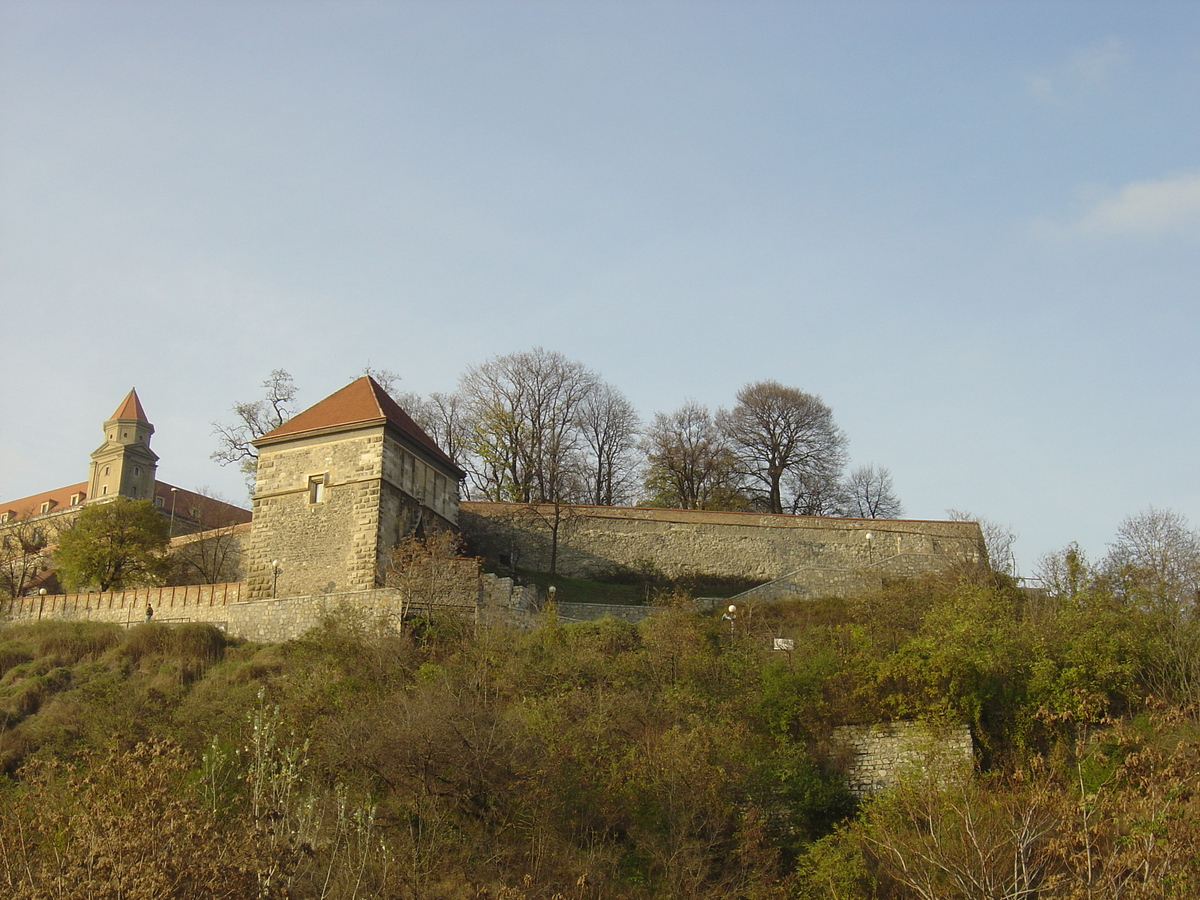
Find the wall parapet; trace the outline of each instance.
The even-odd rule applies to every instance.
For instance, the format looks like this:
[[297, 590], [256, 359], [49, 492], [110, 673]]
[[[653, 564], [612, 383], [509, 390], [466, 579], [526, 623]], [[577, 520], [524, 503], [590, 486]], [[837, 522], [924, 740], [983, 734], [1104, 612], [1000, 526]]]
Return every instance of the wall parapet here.
[[505, 578], [477, 571], [462, 577], [437, 600], [416, 600], [393, 587], [251, 600], [245, 583], [132, 589], [121, 591], [26, 597], [0, 603], [0, 616], [13, 623], [46, 620], [107, 622], [127, 627], [144, 622], [147, 605], [154, 608], [153, 620], [169, 623], [195, 622], [215, 625], [231, 636], [259, 642], [279, 642], [296, 639], [330, 617], [365, 619], [383, 627], [397, 628], [406, 617], [436, 609], [456, 609], [476, 617], [508, 619], [525, 616], [536, 607], [536, 593]]
[[245, 583], [235, 583], [157, 587], [145, 587], [120, 591], [92, 592], [22, 597], [0, 602], [0, 612], [17, 621], [37, 620], [41, 618], [104, 621], [126, 624], [144, 619], [147, 607], [153, 607], [155, 618], [189, 618], [199, 610], [222, 609], [229, 604], [240, 601], [245, 595]]
[[[892, 577], [912, 577], [986, 560], [981, 529], [975, 522], [833, 518], [739, 512], [478, 502], [462, 502], [459, 521], [477, 553], [513, 568], [549, 571], [552, 556], [558, 574], [597, 580], [629, 580], [658, 575], [673, 579], [689, 578], [773, 582], [789, 573], [806, 575], [802, 583], [797, 579], [789, 596], [850, 593]], [[773, 598], [778, 600], [785, 586], [780, 583]]]

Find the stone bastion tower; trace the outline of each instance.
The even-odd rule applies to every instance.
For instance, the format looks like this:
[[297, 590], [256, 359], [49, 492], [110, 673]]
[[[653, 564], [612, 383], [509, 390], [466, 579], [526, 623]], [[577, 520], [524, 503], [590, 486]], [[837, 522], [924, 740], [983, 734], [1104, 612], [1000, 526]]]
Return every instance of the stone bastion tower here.
[[385, 557], [401, 538], [418, 531], [458, 526], [459, 483], [465, 474], [373, 379], [365, 375], [252, 442], [259, 451], [253, 509], [253, 522], [246, 563], [249, 600], [373, 589], [380, 584]]

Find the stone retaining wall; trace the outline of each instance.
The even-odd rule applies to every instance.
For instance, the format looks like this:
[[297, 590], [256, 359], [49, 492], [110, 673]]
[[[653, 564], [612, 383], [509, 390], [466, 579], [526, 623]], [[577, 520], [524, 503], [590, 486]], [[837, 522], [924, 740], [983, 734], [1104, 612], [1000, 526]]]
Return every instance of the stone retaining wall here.
[[657, 607], [591, 603], [556, 602], [555, 607], [558, 616], [564, 621], [589, 621], [598, 620], [609, 616], [635, 624], [649, 617], [659, 611]]
[[904, 721], [885, 724], [845, 726], [834, 729], [833, 742], [850, 791], [861, 797], [895, 785], [907, 775], [935, 773], [939, 778], [970, 771], [973, 764], [973, 741], [968, 725], [938, 727], [915, 721]]
[[472, 543], [473, 552], [505, 565], [540, 571], [549, 571], [553, 528], [558, 527], [557, 572], [566, 576], [602, 580], [619, 579], [634, 580], [658, 573], [674, 580], [689, 577], [769, 582], [793, 574], [790, 583], [779, 582], [771, 597], [851, 593], [879, 586], [884, 579], [942, 571], [951, 566], [982, 562], [986, 558], [980, 526], [973, 522], [831, 518], [683, 510], [465, 502], [460, 507], [459, 524]]
[[389, 588], [250, 601], [245, 583], [140, 589], [124, 591], [28, 597], [0, 603], [0, 617], [17, 623], [44, 619], [109, 622], [125, 626], [143, 623], [147, 606], [154, 607], [154, 620], [168, 623], [199, 622], [216, 625], [232, 636], [260, 642], [278, 642], [295, 639], [330, 617], [357, 618], [395, 627], [405, 617], [433, 607], [458, 609], [474, 617], [507, 620], [530, 614], [537, 609], [536, 589], [514, 585], [513, 580], [483, 573], [459, 579], [456, 589], [448, 591], [435, 602], [414, 601]]

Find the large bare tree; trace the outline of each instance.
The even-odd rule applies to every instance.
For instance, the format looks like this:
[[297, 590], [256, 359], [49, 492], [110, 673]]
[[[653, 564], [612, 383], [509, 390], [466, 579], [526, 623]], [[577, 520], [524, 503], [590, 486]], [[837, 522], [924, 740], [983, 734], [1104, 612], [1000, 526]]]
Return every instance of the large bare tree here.
[[586, 448], [584, 463], [581, 470], [587, 501], [599, 505], [611, 506], [632, 501], [637, 464], [634, 458], [640, 425], [639, 418], [632, 404], [619, 390], [608, 384], [601, 384], [586, 397], [579, 410], [577, 423]]
[[52, 565], [51, 550], [62, 521], [61, 517], [36, 516], [31, 509], [25, 511], [18, 517], [0, 527], [0, 598], [14, 598], [23, 596]]
[[580, 363], [568, 359], [565, 355], [538, 347], [528, 351], [497, 356], [467, 370], [460, 380], [460, 393], [470, 425], [469, 452], [463, 458], [475, 488], [487, 499], [529, 503], [558, 502], [570, 499], [578, 484], [578, 452], [583, 443], [576, 417], [587, 396], [599, 385], [597, 376]]
[[[717, 425], [730, 442], [753, 497], [769, 512], [782, 513], [789, 507], [800, 512], [804, 499], [800, 491], [815, 489], [813, 482], [838, 481], [845, 462], [846, 437], [834, 422], [831, 410], [819, 397], [773, 381], [761, 381], [745, 385], [737, 394], [737, 403], [733, 409], [719, 411], [716, 418]], [[784, 486], [790, 482], [794, 496], [785, 499]]]
[[716, 425], [707, 407], [693, 401], [689, 401], [671, 414], [658, 413], [647, 430], [644, 443], [648, 465], [645, 484], [652, 504], [687, 509], [719, 509], [742, 508], [745, 498], [738, 489], [736, 460], [726, 437]]
[[849, 473], [843, 487], [846, 506], [845, 515], [862, 518], [897, 518], [903, 514], [903, 506], [895, 492], [890, 469], [871, 464], [857, 467]]

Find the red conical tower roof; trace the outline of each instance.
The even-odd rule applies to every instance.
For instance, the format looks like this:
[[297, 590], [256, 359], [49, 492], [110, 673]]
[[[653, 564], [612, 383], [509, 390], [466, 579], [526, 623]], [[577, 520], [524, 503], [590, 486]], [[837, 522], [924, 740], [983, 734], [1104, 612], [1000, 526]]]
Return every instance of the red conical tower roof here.
[[145, 413], [135, 389], [131, 389], [128, 394], [111, 417], [110, 420], [125, 419], [135, 420], [149, 424]]

